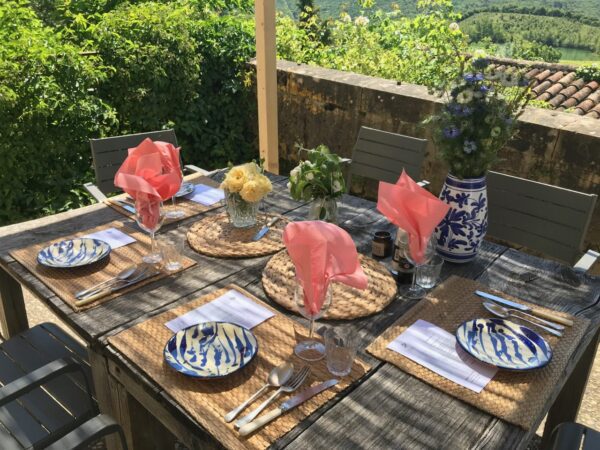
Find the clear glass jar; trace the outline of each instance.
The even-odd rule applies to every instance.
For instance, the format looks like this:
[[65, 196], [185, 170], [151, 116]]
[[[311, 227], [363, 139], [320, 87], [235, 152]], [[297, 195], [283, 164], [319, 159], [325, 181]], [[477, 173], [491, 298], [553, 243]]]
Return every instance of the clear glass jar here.
[[225, 189], [226, 210], [228, 214], [230, 222], [234, 227], [241, 228], [246, 228], [254, 226], [257, 224], [257, 218], [259, 210], [260, 202], [247, 202], [240, 197], [239, 193], [232, 193]]
[[311, 201], [308, 216], [308, 220], [320, 220], [332, 223], [337, 224], [338, 220], [338, 207], [336, 199], [329, 197], [322, 198], [317, 198]]

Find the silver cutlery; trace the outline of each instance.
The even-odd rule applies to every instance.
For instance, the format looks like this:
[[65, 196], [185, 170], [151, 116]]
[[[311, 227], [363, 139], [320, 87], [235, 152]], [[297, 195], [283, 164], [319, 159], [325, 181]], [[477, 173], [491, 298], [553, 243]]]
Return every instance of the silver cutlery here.
[[303, 403], [321, 392], [337, 384], [339, 380], [335, 379], [332, 379], [309, 388], [301, 392], [293, 397], [282, 403], [275, 409], [264, 416], [241, 427], [239, 431], [241, 436], [245, 436], [253, 432], [288, 411]]
[[297, 372], [273, 394], [268, 399], [247, 415], [235, 422], [235, 426], [239, 428], [252, 421], [267, 407], [282, 393], [291, 393], [300, 387], [309, 375], [310, 371], [309, 366], [305, 366]]
[[140, 264], [137, 268], [135, 273], [124, 279], [116, 280], [112, 283], [90, 290], [84, 294], [77, 297], [80, 301], [90, 296], [108, 289], [120, 283], [125, 283], [136, 279], [142, 276], [150, 270], [152, 266], [145, 264]]
[[497, 316], [505, 319], [510, 317], [514, 317], [516, 318], [534, 325], [544, 330], [549, 333], [562, 338], [562, 333], [556, 329], [545, 326], [537, 322], [512, 314], [507, 310], [503, 307], [495, 304], [491, 302], [483, 302], [483, 306], [489, 311], [493, 314]]
[[267, 382], [249, 398], [237, 407], [225, 415], [224, 418], [227, 423], [231, 422], [239, 413], [260, 396], [270, 387], [280, 387], [287, 382], [293, 373], [293, 363], [286, 362], [273, 368], [268, 376]]
[[562, 332], [565, 328], [564, 326], [535, 316], [527, 313], [523, 311], [504, 307], [495, 303], [487, 301], [484, 301], [484, 306], [489, 310], [494, 309], [500, 313], [509, 315], [517, 318], [521, 318], [521, 316], [525, 316], [541, 324]]
[[573, 326], [573, 321], [567, 318], [535, 308], [532, 308], [510, 300], [494, 295], [476, 289], [475, 294], [479, 296], [503, 305], [522, 311], [528, 312], [534, 316], [546, 319], [568, 326]]
[[111, 284], [115, 283], [119, 281], [124, 281], [136, 273], [140, 268], [139, 266], [130, 266], [120, 271], [116, 276], [90, 287], [86, 289], [80, 291], [75, 294], [75, 297], [78, 298], [85, 296], [87, 294], [97, 290]]
[[277, 216], [273, 218], [264, 226], [256, 233], [252, 239], [253, 241], [257, 241], [263, 238], [274, 224], [282, 218], [279, 216]]
[[154, 269], [142, 273], [134, 278], [130, 279], [123, 283], [116, 286], [113, 286], [106, 289], [102, 289], [91, 294], [87, 295], [75, 302], [75, 306], [83, 306], [112, 293], [123, 289], [146, 280], [159, 274], [161, 271]]

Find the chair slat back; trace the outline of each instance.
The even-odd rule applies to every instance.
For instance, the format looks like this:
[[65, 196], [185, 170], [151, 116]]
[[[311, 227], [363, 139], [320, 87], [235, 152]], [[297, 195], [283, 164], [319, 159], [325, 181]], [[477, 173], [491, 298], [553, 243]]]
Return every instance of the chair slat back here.
[[489, 209], [488, 228], [489, 235], [534, 249], [572, 264], [581, 256], [585, 237], [590, 224], [596, 201], [597, 195], [584, 193], [496, 172], [489, 171], [487, 176]]
[[139, 145], [144, 139], [149, 138], [154, 141], [162, 141], [170, 143], [177, 146], [177, 138], [173, 129], [135, 134], [97, 139], [90, 139], [90, 143], [92, 154], [97, 186], [105, 195], [118, 190], [114, 185], [114, 177], [116, 172], [126, 158], [128, 149]]
[[402, 135], [366, 127], [361, 127], [358, 138], [353, 151], [347, 186], [350, 186], [352, 176], [356, 175], [385, 182], [394, 183], [398, 180], [403, 168], [414, 180], [419, 180], [422, 164], [425, 154], [427, 140]]

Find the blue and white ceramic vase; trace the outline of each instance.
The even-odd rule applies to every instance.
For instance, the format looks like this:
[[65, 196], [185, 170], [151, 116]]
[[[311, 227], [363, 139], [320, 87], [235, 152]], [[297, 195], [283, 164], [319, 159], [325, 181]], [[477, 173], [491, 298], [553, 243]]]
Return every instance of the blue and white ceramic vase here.
[[465, 263], [473, 260], [476, 256], [479, 248], [486, 234], [488, 221], [488, 208], [486, 182], [486, 177], [460, 179], [449, 173], [439, 197], [443, 201], [449, 204], [451, 208], [446, 216], [436, 228], [435, 233], [437, 241], [437, 251], [447, 261], [458, 263]]

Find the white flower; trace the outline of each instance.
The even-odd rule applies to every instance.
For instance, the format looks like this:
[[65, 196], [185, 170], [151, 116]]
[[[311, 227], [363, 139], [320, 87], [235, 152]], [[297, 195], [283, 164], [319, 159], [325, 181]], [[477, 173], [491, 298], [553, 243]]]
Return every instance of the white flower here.
[[458, 23], [454, 22], [449, 25], [449, 29], [452, 31], [458, 31], [460, 29]]
[[518, 77], [514, 74], [510, 72], [504, 72], [501, 77], [500, 80], [501, 84], [505, 87], [510, 87], [517, 86], [518, 82]]
[[312, 162], [310, 161], [305, 161], [301, 164], [307, 167], [312, 168], [314, 166]]
[[354, 22], [356, 26], [365, 26], [369, 23], [369, 19], [367, 17], [363, 16], [358, 16], [358, 18], [357, 16]]
[[292, 185], [291, 186], [291, 182], [288, 182], [287, 185], [288, 190], [290, 190]]
[[485, 78], [491, 81], [499, 80], [502, 75], [501, 72], [498, 71], [494, 69], [491, 69], [485, 76]]
[[340, 15], [340, 21], [348, 23], [352, 21], [352, 20], [351, 16], [347, 13], [346, 12], [342, 12]]
[[463, 104], [469, 103], [473, 98], [473, 91], [470, 89], [465, 89], [458, 94], [456, 100], [458, 103]]
[[312, 172], [308, 172], [306, 175], [306, 179], [310, 181], [312, 181], [314, 178], [314, 174]]
[[485, 50], [481, 49], [478, 49], [473, 52], [473, 54], [472, 59], [475, 60], [485, 58], [488, 56]]
[[333, 183], [333, 189], [335, 193], [340, 192], [342, 189], [341, 183], [337, 180], [336, 179]]
[[291, 178], [295, 178], [298, 174], [300, 171], [300, 166], [298, 166], [291, 170], [290, 175]]

